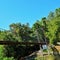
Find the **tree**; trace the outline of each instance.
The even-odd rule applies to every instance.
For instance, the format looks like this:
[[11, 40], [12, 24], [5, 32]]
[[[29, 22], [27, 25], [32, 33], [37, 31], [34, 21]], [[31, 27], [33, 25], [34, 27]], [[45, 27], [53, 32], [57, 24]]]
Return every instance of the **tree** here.
[[49, 33], [48, 31], [47, 34], [50, 41], [50, 43], [52, 43], [56, 44], [58, 40], [59, 40], [57, 35], [60, 35], [57, 33], [60, 33], [59, 29], [60, 27], [59, 28], [60, 23], [60, 19], [59, 21], [60, 18], [57, 18], [58, 17], [54, 18], [54, 19], [49, 21], [48, 28]]
[[49, 20], [53, 19], [55, 17], [54, 12], [50, 12], [47, 18]]
[[[16, 41], [20, 42], [23, 41], [25, 42], [32, 41], [31, 39], [32, 39], [31, 33], [31, 29], [28, 24], [24, 25], [26, 24], [15, 23], [10, 25], [10, 30], [6, 35], [5, 40], [17, 42]], [[7, 46], [5, 46], [5, 52], [6, 56], [10, 57], [14, 57], [17, 58], [17, 57], [22, 55], [23, 57], [25, 53], [25, 52], [24, 48], [22, 48], [18, 45], [9, 46], [11, 45]], [[18, 49], [18, 50], [17, 51], [17, 49]], [[23, 52], [24, 52], [24, 53], [23, 54]]]
[[55, 17], [60, 17], [60, 8], [59, 8], [55, 10]]

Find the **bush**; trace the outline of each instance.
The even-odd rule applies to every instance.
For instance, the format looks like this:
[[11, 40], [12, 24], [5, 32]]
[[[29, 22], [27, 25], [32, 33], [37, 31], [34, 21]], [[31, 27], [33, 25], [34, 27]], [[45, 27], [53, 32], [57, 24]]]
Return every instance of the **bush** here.
[[9, 57], [4, 57], [3, 60], [14, 60], [14, 58], [13, 57], [7, 58]]
[[8, 57], [10, 58], [6, 57], [0, 57], [0, 60], [16, 60], [12, 57]]
[[4, 55], [4, 46], [2, 45], [0, 45], [0, 57], [1, 59]]

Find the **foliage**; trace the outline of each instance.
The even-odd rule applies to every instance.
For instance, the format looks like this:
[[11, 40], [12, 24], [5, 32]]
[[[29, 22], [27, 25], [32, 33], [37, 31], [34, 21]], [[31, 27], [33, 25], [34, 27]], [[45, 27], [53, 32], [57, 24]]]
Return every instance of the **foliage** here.
[[[60, 41], [60, 8], [56, 9], [54, 12], [50, 12], [48, 16], [49, 17], [43, 17], [39, 22], [39, 20], [34, 23], [32, 27], [29, 27], [29, 26], [28, 22], [27, 24], [15, 23], [10, 24], [9, 28], [10, 26], [10, 29], [9, 30], [5, 30], [5, 31], [0, 30], [0, 40], [3, 40], [6, 41], [4, 40], [11, 41], [17, 42], [15, 41], [22, 42], [49, 42], [51, 44], [58, 44], [56, 43]], [[2, 60], [3, 55], [4, 56], [18, 58], [16, 57], [20, 56], [21, 53], [22, 56], [26, 54], [27, 53], [23, 50], [27, 48], [28, 47], [24, 47], [20, 48], [20, 45], [15, 45], [13, 46], [1, 46], [0, 48], [0, 52], [1, 58], [0, 56], [1, 60]], [[5, 60], [8, 60], [8, 58], [5, 58]], [[17, 49], [18, 47], [18, 51]]]
[[55, 60], [55, 57], [52, 55], [48, 55], [50, 56], [42, 56], [44, 57], [38, 56], [34, 59], [36, 60]]
[[2, 45], [0, 45], [0, 57], [3, 57], [4, 55], [4, 46]]
[[0, 57], [0, 60], [16, 60], [12, 57], [8, 58], [9, 57]]

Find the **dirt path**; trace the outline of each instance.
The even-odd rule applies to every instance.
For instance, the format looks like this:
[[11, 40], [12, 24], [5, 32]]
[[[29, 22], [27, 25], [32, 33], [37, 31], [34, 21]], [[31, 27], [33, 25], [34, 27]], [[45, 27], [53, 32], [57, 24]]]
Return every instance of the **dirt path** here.
[[53, 47], [52, 48], [54, 57], [55, 55], [55, 60], [60, 60], [60, 55], [58, 49], [55, 47], [57, 46]]

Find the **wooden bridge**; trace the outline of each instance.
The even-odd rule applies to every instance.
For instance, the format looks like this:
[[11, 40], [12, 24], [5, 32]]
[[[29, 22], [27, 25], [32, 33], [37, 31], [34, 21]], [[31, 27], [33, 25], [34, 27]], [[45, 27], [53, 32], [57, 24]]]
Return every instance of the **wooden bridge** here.
[[20, 42], [8, 41], [1, 41], [0, 39], [0, 45], [19, 45], [17, 44], [24, 45], [45, 45], [47, 43], [45, 42], [40, 42], [42, 43], [34, 42]]

